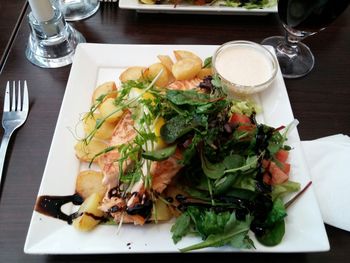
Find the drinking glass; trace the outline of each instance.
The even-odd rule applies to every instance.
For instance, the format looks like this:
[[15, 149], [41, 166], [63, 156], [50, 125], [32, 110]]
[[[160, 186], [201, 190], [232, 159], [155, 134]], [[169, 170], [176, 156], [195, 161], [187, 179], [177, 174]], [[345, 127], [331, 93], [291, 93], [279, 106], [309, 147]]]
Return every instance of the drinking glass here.
[[261, 42], [265, 45], [270, 45], [274, 47], [280, 66], [283, 76], [287, 78], [296, 78], [301, 77], [309, 73], [312, 69], [314, 65], [314, 57], [311, 51], [301, 40], [324, 29], [332, 22], [346, 9], [349, 4], [350, 0], [278, 0], [278, 14], [285, 30], [285, 37], [279, 36], [268, 37]]
[[76, 21], [84, 19], [89, 17], [96, 13], [99, 8], [100, 4], [100, 0], [59, 0], [61, 10], [64, 15], [66, 21]]

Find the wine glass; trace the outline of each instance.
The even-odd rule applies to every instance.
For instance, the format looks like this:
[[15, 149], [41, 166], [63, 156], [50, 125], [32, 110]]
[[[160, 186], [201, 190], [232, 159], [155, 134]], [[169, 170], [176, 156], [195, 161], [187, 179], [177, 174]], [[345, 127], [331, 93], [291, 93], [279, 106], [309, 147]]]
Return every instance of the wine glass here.
[[328, 26], [333, 21], [346, 9], [349, 4], [350, 0], [278, 0], [278, 13], [286, 33], [285, 37], [279, 36], [268, 37], [261, 42], [265, 45], [272, 45], [275, 49], [276, 55], [279, 62], [282, 73], [285, 78], [296, 78], [301, 77], [309, 73], [312, 69], [314, 65], [314, 57], [311, 51], [301, 40], [322, 30]]

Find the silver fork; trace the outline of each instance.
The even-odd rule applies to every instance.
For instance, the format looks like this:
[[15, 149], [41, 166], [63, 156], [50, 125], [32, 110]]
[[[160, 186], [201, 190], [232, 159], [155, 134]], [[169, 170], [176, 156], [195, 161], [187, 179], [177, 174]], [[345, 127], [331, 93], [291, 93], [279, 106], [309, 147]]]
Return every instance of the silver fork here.
[[12, 98], [11, 100], [10, 87], [10, 82], [8, 81], [7, 83], [4, 101], [4, 108], [3, 112], [2, 125], [4, 129], [4, 134], [1, 142], [0, 151], [0, 188], [1, 186], [1, 181], [4, 163], [8, 144], [10, 140], [11, 136], [16, 129], [23, 125], [27, 118], [28, 113], [29, 109], [29, 99], [28, 94], [27, 83], [28, 82], [24, 81], [23, 100], [21, 94], [21, 83], [22, 82], [18, 81], [18, 87], [17, 91], [18, 95], [16, 100], [16, 83], [17, 82], [13, 81], [12, 94]]

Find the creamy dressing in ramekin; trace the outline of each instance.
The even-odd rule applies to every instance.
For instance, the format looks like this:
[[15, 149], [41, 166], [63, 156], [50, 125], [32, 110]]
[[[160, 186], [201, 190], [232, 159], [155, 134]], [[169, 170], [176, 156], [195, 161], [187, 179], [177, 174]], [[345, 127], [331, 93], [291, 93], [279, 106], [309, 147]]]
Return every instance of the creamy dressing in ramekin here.
[[253, 47], [245, 45], [239, 45], [235, 46], [230, 46], [222, 50], [217, 55], [215, 62], [215, 67], [217, 71], [222, 77], [231, 82], [239, 85], [246, 86], [253, 86], [258, 85], [264, 83], [269, 80], [272, 76], [273, 72], [273, 66], [270, 61], [263, 52]]

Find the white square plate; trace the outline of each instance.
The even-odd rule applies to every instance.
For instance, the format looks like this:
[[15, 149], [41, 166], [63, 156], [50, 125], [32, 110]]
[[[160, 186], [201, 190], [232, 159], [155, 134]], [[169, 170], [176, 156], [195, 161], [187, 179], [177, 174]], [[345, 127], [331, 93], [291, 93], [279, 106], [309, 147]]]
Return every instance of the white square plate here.
[[154, 5], [148, 5], [140, 3], [139, 0], [119, 0], [119, 7], [123, 9], [131, 9], [135, 10], [139, 12], [150, 13], [178, 13], [201, 14], [222, 14], [249, 15], [265, 15], [269, 13], [277, 13], [277, 5], [272, 7], [265, 8], [259, 9], [248, 9], [241, 7], [235, 7], [213, 6], [202, 6], [188, 5], [184, 4], [176, 6], [168, 4]]
[[[74, 193], [76, 176], [82, 166], [75, 156], [74, 147], [76, 141], [72, 133], [77, 125], [80, 116], [89, 109], [94, 88], [103, 82], [113, 80], [119, 83], [118, 75], [127, 67], [136, 65], [147, 66], [157, 61], [157, 55], [162, 54], [172, 55], [172, 51], [178, 49], [191, 50], [204, 59], [212, 55], [218, 46], [178, 45], [117, 45], [95, 44], [80, 44], [77, 49], [67, 85], [49, 155], [38, 195], [70, 195]], [[86, 233], [78, 232], [75, 228], [63, 221], [42, 215], [34, 211], [31, 220], [24, 249], [25, 253], [36, 254], [66, 254], [160, 252], [177, 252], [181, 248], [200, 241], [197, 237], [185, 238], [175, 246], [172, 240], [170, 230], [172, 223], [150, 224], [143, 226], [137, 226], [124, 224], [118, 234], [116, 226], [104, 225], [99, 226], [91, 232]], [[328, 240], [312, 187], [310, 187], [295, 204], [288, 208], [285, 237], [280, 245], [273, 247], [265, 247], [255, 241], [256, 249], [248, 252], [293, 252], [324, 251], [329, 250]], [[258, 120], [275, 127], [289, 123], [294, 119], [285, 85], [280, 71], [271, 87], [258, 95], [256, 99], [261, 105], [263, 111]], [[291, 179], [300, 182], [303, 188], [309, 181], [308, 169], [304, 159], [297, 130], [295, 129], [289, 136], [288, 142], [293, 148], [290, 155], [290, 160], [292, 165]], [[239, 251], [229, 247], [209, 248], [205, 250], [218, 252]], [[73, 211], [73, 206], [65, 205], [65, 211], [69, 213]]]

